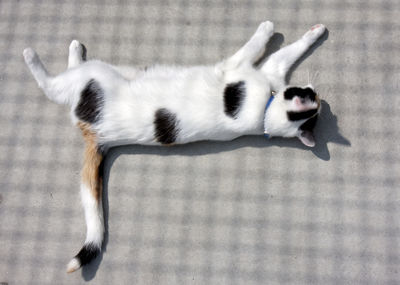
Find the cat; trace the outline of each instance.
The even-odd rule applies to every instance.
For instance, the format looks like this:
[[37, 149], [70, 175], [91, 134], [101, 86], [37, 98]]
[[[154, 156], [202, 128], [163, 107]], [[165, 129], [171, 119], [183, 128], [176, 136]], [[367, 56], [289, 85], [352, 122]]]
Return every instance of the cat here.
[[96, 60], [86, 61], [86, 47], [74, 39], [69, 47], [68, 70], [56, 76], [50, 76], [32, 48], [26, 48], [23, 52], [25, 61], [37, 83], [49, 99], [57, 103], [70, 105], [72, 122], [81, 129], [85, 142], [84, 160], [81, 183], [81, 197], [84, 209], [87, 228], [86, 240], [81, 250], [67, 265], [67, 272], [73, 272], [91, 261], [100, 253], [103, 240], [104, 228], [102, 202], [102, 174], [101, 167], [104, 156], [110, 147], [124, 144], [167, 145], [180, 144], [203, 140], [231, 140], [239, 136], [263, 134], [267, 137], [279, 136], [284, 137], [298, 137], [302, 143], [311, 147], [316, 144], [312, 132], [321, 108], [320, 100], [312, 85], [302, 87], [288, 86], [285, 80], [288, 71], [293, 65], [327, 29], [321, 24], [315, 25], [297, 41], [273, 53], [259, 66], [255, 65], [264, 51], [268, 41], [274, 33], [274, 24], [267, 20], [259, 25], [258, 29], [248, 42], [232, 56], [212, 66], [177, 67], [173, 66], [156, 66], [146, 69], [113, 66]]

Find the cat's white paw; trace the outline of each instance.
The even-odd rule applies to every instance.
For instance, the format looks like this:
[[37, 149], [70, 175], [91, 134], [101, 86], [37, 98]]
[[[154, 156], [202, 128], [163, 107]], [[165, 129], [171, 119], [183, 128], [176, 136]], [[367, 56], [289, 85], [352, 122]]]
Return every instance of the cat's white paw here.
[[274, 32], [274, 25], [273, 23], [269, 21], [265, 21], [260, 24], [257, 30], [256, 34], [263, 37], [271, 37]]
[[70, 45], [69, 48], [69, 53], [74, 56], [77, 56], [81, 58], [85, 57], [85, 47], [79, 41], [75, 40], [73, 40]]
[[308, 31], [306, 33], [303, 37], [307, 39], [312, 41], [316, 41], [326, 30], [326, 27], [322, 24], [318, 24], [316, 25], [315, 25]]
[[25, 61], [28, 64], [33, 64], [36, 60], [37, 62], [38, 57], [35, 51], [31, 48], [26, 48], [25, 50], [24, 48], [23, 54]]
[[79, 41], [75, 40], [72, 40], [71, 45], [70, 43], [69, 50], [71, 51], [78, 50], [80, 48], [80, 44]]

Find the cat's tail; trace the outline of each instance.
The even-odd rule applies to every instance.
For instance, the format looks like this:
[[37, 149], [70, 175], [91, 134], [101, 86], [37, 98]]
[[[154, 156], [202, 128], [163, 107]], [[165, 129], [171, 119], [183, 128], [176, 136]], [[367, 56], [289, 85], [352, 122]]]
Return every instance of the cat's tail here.
[[78, 123], [78, 125], [82, 131], [85, 142], [84, 164], [82, 169], [81, 192], [81, 198], [84, 209], [87, 230], [86, 239], [82, 248], [76, 256], [68, 263], [67, 268], [68, 273], [72, 272], [89, 263], [98, 256], [101, 251], [104, 233], [104, 225], [102, 201], [102, 182], [103, 171], [102, 167], [103, 163], [103, 156], [96, 142], [96, 134], [90, 129], [90, 125], [85, 123]]
[[31, 48], [27, 48], [23, 51], [23, 55], [26, 63], [31, 72], [40, 88], [44, 91], [45, 94], [50, 100], [59, 104], [72, 104], [73, 100], [71, 97], [71, 93], [74, 94], [74, 85], [67, 82], [58, 76], [56, 77], [51, 77], [44, 66], [36, 52]]
[[76, 256], [68, 263], [67, 268], [67, 273], [71, 273], [77, 270], [81, 267], [89, 263], [98, 256], [101, 250], [97, 245], [95, 245], [88, 243], [89, 244], [85, 244]]
[[81, 188], [81, 195], [82, 203], [84, 208], [86, 224], [87, 228], [86, 238], [83, 246], [75, 257], [71, 259], [67, 266], [67, 273], [73, 272], [77, 270], [81, 267], [89, 263], [93, 260], [100, 254], [102, 245], [104, 232], [103, 213], [101, 198], [100, 197], [96, 198], [91, 191], [86, 185], [82, 183]]

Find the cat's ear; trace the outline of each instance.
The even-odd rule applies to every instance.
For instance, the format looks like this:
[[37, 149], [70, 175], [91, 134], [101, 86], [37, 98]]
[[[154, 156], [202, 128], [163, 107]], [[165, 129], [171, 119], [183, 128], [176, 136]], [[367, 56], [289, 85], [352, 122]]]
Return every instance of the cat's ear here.
[[301, 131], [301, 132], [298, 136], [298, 137], [303, 144], [309, 147], [314, 147], [315, 145], [315, 139], [313, 133], [310, 131]]

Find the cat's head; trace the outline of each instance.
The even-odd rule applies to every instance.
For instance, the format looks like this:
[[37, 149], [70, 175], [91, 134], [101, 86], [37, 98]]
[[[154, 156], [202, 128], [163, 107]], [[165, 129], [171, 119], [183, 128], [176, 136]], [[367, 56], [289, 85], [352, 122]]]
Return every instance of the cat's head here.
[[303, 144], [310, 147], [315, 146], [315, 141], [313, 131], [315, 125], [321, 108], [320, 100], [312, 85], [308, 85], [304, 87], [296, 87], [290, 86], [276, 94], [270, 104], [266, 109], [264, 121], [264, 131], [265, 135], [270, 137], [274, 136], [289, 137], [298, 137]]

